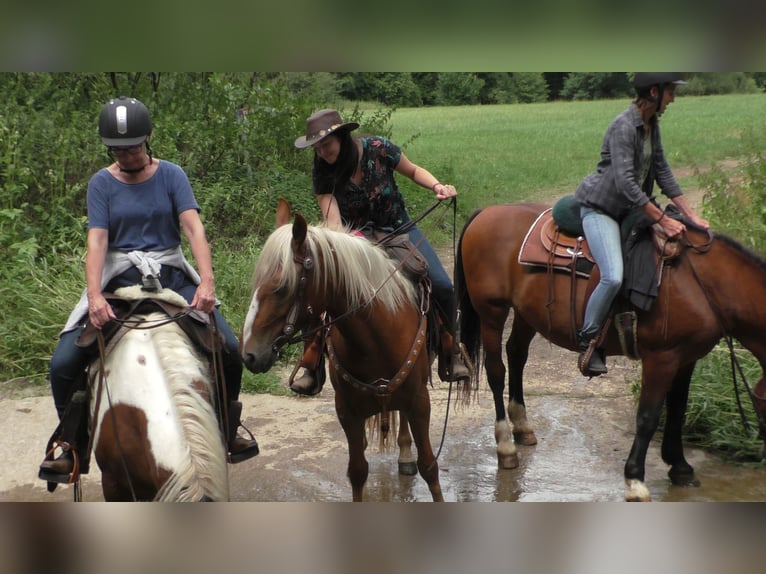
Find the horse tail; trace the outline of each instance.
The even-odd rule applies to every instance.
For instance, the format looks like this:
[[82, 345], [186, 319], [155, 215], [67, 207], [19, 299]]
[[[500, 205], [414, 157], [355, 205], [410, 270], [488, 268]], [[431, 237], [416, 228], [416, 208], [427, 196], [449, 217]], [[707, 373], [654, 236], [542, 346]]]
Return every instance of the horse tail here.
[[162, 361], [171, 395], [188, 449], [188, 455], [156, 494], [155, 501], [198, 501], [203, 500], [224, 501], [229, 500], [228, 471], [223, 440], [212, 403], [209, 398], [215, 396], [207, 360], [200, 355], [186, 335], [175, 322], [153, 330], [153, 337]]
[[480, 318], [472, 304], [467, 289], [463, 264], [463, 252], [462, 248], [463, 238], [472, 221], [478, 216], [481, 210], [477, 210], [469, 217], [462, 230], [460, 235], [454, 269], [454, 285], [459, 316], [459, 325], [461, 341], [471, 362], [475, 365], [474, 376], [478, 378], [480, 369], [478, 359], [481, 347]]

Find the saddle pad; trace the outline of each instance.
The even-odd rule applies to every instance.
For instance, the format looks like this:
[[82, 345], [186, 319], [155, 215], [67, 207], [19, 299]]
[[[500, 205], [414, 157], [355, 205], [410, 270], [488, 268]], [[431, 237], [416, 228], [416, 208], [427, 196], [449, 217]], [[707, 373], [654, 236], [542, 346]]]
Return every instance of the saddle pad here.
[[548, 268], [571, 273], [573, 264], [575, 273], [586, 278], [590, 275], [594, 262], [586, 241], [584, 237], [576, 237], [563, 233], [556, 224], [552, 215], [552, 207], [540, 214], [531, 226], [526, 235], [518, 256], [518, 262], [524, 265]]

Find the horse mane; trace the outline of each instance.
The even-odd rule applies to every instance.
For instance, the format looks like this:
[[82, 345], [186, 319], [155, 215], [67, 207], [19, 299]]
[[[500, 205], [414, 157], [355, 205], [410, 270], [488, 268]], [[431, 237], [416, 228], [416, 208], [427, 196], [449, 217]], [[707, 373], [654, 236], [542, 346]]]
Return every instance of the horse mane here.
[[737, 240], [723, 233], [715, 232], [713, 237], [742, 254], [753, 262], [757, 267], [766, 272], [766, 259], [747, 247]]
[[206, 362], [176, 323], [169, 324], [150, 330], [167, 380], [169, 389], [189, 450], [188, 456], [183, 458], [183, 464], [165, 483], [157, 494], [155, 501], [197, 501], [205, 498], [224, 501], [229, 499], [226, 461], [221, 458], [222, 440], [215, 413], [208, 397], [216, 396]]
[[[350, 308], [360, 308], [370, 303], [373, 299], [393, 313], [405, 304], [416, 304], [415, 286], [397, 270], [396, 264], [382, 248], [368, 241], [322, 224], [318, 226], [308, 226], [307, 243], [316, 267], [312, 275], [315, 289], [325, 291], [330, 287], [344, 294]], [[269, 237], [263, 247], [253, 274], [253, 289], [257, 288], [272, 278], [278, 277], [275, 289], [284, 289], [287, 297], [293, 296], [297, 289], [300, 276], [295, 266], [291, 249], [292, 225], [288, 224], [276, 229]]]

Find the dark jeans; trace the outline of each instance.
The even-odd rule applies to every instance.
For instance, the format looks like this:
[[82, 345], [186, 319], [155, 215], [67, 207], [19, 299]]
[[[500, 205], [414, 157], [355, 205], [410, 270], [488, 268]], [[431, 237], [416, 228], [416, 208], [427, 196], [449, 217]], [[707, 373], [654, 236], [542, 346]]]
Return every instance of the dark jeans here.
[[[82, 377], [88, 364], [98, 353], [97, 348], [80, 349], [75, 343], [82, 329], [78, 328], [61, 335], [50, 362], [50, 383], [55, 406], [60, 419], [63, 415], [66, 406], [78, 380]], [[214, 313], [216, 325], [225, 339], [222, 360], [228, 400], [237, 400], [240, 391], [243, 368], [238, 349], [238, 340], [218, 309]], [[181, 270], [163, 265], [160, 276], [162, 285], [179, 293], [187, 302], [191, 302], [196, 291], [196, 287]], [[108, 284], [106, 291], [110, 292], [120, 287], [141, 283], [140, 273], [134, 267]]]

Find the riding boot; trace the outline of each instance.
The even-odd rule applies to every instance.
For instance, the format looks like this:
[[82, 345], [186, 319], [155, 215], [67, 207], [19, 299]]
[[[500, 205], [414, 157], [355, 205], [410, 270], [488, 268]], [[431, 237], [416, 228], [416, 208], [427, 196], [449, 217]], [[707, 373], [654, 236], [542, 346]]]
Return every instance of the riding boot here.
[[602, 375], [607, 373], [607, 368], [605, 362], [605, 355], [604, 350], [596, 347], [598, 337], [587, 335], [581, 331], [577, 331], [577, 337], [579, 353], [577, 365], [579, 370], [584, 376], [591, 377]]
[[[49, 441], [45, 460], [40, 465], [38, 477], [48, 482], [51, 491], [51, 483], [71, 483], [76, 481], [81, 474], [87, 474], [89, 470], [90, 454], [88, 447], [88, 418], [87, 413], [88, 399], [86, 390], [75, 391], [72, 396], [59, 425]], [[53, 459], [53, 453], [58, 446], [63, 451], [57, 458]]]
[[324, 367], [324, 337], [323, 330], [319, 329], [315, 334], [311, 342], [304, 346], [304, 353], [298, 367], [303, 367], [303, 373], [298, 377], [291, 377], [289, 383], [289, 387], [294, 393], [310, 396], [317, 395], [322, 390], [326, 377], [326, 373]]
[[445, 382], [457, 382], [470, 380], [472, 374], [471, 370], [464, 361], [462, 352], [455, 338], [445, 326], [441, 325], [439, 330], [440, 332], [440, 350], [438, 354], [438, 373], [441, 380]]
[[[228, 450], [228, 462], [233, 464], [238, 463], [253, 457], [259, 454], [259, 448], [256, 440], [251, 431], [241, 423], [242, 402], [238, 401], [230, 401], [228, 405], [228, 434], [227, 438]], [[241, 425], [249, 435], [249, 439], [243, 437], [238, 434], [238, 429]]]

